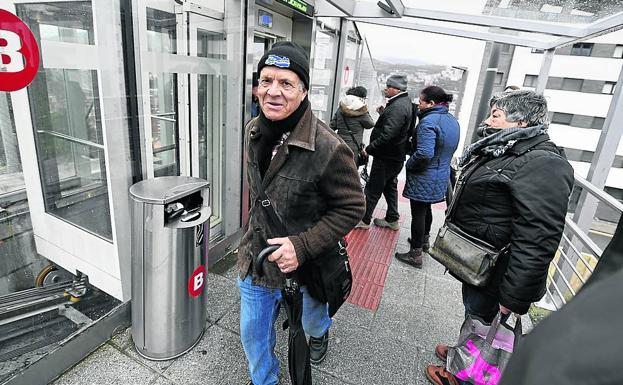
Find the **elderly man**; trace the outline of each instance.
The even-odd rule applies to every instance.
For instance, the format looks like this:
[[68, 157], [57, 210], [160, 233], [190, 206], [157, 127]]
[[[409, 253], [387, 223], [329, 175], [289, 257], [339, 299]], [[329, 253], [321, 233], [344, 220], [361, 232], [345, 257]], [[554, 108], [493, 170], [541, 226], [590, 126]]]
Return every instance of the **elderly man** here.
[[[298, 270], [303, 292], [303, 326], [310, 339], [310, 355], [312, 364], [319, 364], [326, 356], [328, 345], [328, 330], [332, 322], [328, 314], [328, 307], [310, 296], [305, 286], [306, 268], [322, 262], [336, 247], [340, 239], [354, 227], [363, 215], [364, 200], [351, 150], [340, 138], [312, 113], [307, 96], [309, 84], [309, 62], [306, 52], [297, 44], [290, 42], [278, 42], [261, 58], [257, 69], [259, 74], [258, 95], [261, 110], [259, 116], [247, 125], [245, 139], [251, 200], [250, 219], [240, 243], [238, 254], [239, 277], [238, 282], [241, 298], [240, 327], [242, 344], [247, 358], [251, 380], [248, 384], [273, 385], [279, 382], [279, 363], [274, 351], [276, 340], [274, 325], [279, 311], [285, 274]], [[270, 200], [277, 215], [286, 228], [287, 234], [280, 233], [260, 202], [256, 186], [260, 183]], [[252, 268], [254, 258], [266, 245], [282, 245], [268, 257], [268, 262], [264, 264], [264, 277], [256, 276]]]
[[383, 110], [376, 123], [371, 134], [370, 142], [365, 151], [374, 158], [371, 169], [369, 179], [365, 187], [366, 205], [366, 211], [362, 220], [356, 228], [369, 229], [373, 213], [382, 193], [387, 203], [387, 211], [384, 219], [374, 218], [374, 224], [383, 227], [387, 227], [393, 230], [399, 230], [399, 224], [397, 178], [404, 164], [409, 133], [409, 127], [412, 117], [413, 108], [407, 92], [407, 80], [405, 75], [394, 74], [388, 77], [386, 84], [385, 94], [388, 99], [387, 105]]

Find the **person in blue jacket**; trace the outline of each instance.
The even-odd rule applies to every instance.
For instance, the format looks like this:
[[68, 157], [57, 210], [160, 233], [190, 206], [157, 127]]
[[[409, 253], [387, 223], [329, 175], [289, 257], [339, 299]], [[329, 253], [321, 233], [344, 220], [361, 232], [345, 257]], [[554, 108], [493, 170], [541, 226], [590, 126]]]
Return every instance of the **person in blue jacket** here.
[[410, 250], [403, 253], [396, 253], [395, 257], [400, 261], [418, 268], [422, 267], [422, 253], [427, 251], [429, 247], [429, 236], [432, 220], [431, 204], [444, 201], [450, 175], [450, 165], [452, 157], [458, 145], [460, 134], [459, 125], [455, 117], [448, 112], [448, 106], [453, 98], [453, 94], [448, 94], [439, 86], [428, 86], [421, 91], [419, 97], [419, 122], [416, 128], [416, 142], [415, 149], [406, 164], [406, 181], [403, 196], [410, 200], [412, 221], [411, 226]]

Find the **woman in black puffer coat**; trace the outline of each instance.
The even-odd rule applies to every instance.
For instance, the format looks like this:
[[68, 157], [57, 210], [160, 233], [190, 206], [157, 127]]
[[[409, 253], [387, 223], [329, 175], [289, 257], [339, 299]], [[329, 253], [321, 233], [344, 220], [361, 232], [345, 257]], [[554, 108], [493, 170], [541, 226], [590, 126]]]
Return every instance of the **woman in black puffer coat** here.
[[[563, 151], [550, 141], [547, 132], [547, 106], [545, 98], [541, 95], [528, 90], [506, 92], [491, 99], [491, 114], [485, 122], [484, 137], [466, 148], [460, 161], [462, 175], [468, 175], [462, 182], [464, 187], [453, 203], [456, 207], [452, 222], [467, 233], [501, 249], [510, 244], [509, 251], [500, 257], [494, 268], [492, 279], [484, 286], [480, 288], [463, 283], [463, 298], [466, 314], [478, 316], [490, 323], [498, 312], [525, 314], [531, 303], [537, 301], [544, 295], [548, 268], [555, 254], [563, 232], [568, 201], [574, 181], [573, 169], [567, 161]], [[429, 378], [446, 377], [456, 380], [445, 368], [429, 365], [425, 371]], [[447, 346], [437, 345], [436, 354], [443, 357], [447, 352]]]

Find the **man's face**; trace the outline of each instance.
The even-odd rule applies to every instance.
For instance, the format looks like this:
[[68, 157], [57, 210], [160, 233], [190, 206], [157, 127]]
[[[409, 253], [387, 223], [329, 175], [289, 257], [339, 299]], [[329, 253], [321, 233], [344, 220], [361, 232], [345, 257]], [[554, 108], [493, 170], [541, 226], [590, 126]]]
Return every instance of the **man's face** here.
[[387, 86], [386, 87], [384, 91], [386, 96], [386, 97], [390, 98], [396, 95], [401, 92], [399, 89]]
[[269, 120], [275, 121], [279, 121], [284, 119], [291, 115], [300, 105], [307, 94], [300, 79], [296, 73], [292, 71], [271, 66], [263, 67], [259, 77], [258, 94], [259, 103], [263, 113]]

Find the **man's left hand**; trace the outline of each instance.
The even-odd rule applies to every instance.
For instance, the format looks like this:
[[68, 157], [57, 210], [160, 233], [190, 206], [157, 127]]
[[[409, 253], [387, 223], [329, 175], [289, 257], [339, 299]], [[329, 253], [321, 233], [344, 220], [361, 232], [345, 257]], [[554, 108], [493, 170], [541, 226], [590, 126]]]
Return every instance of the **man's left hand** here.
[[499, 306], [500, 310], [501, 313], [505, 315], [511, 313], [511, 310], [507, 308], [500, 304]]
[[286, 237], [282, 238], [276, 238], [268, 239], [267, 242], [270, 245], [278, 244], [282, 245], [278, 249], [268, 256], [268, 260], [276, 263], [282, 273], [289, 273], [294, 271], [298, 268], [299, 264], [295, 249], [291, 241]]

